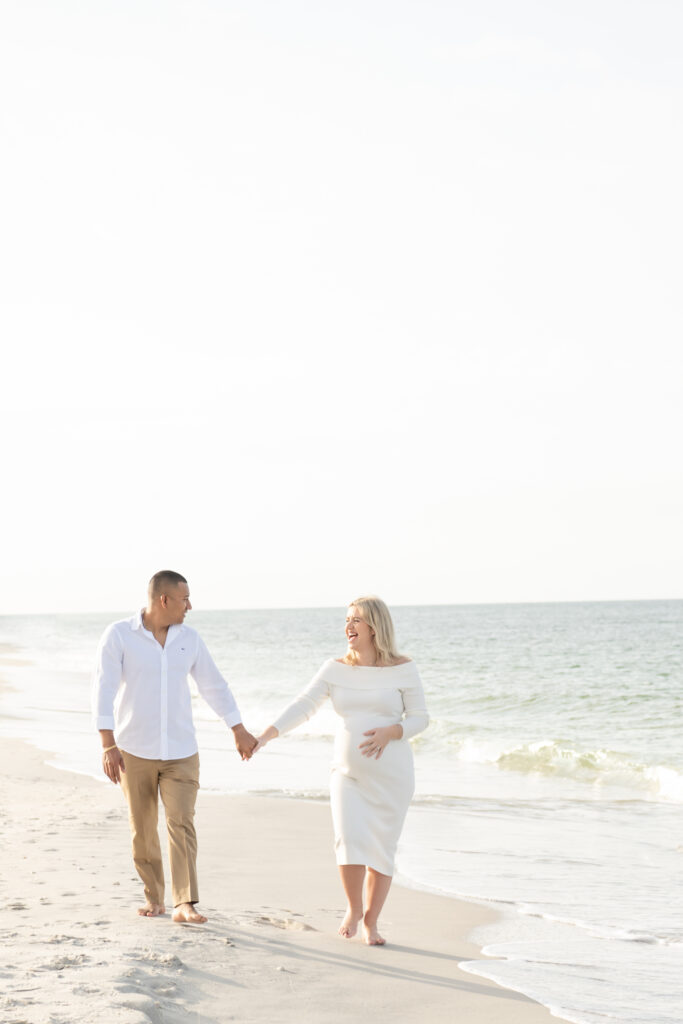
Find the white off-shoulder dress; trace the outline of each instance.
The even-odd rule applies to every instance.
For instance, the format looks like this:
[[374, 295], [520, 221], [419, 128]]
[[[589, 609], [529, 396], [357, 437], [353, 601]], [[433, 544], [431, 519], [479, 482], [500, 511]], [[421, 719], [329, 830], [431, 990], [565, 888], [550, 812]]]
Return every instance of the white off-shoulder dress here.
[[[307, 688], [280, 715], [273, 724], [281, 734], [293, 729], [312, 716], [329, 697], [340, 718], [331, 771], [331, 800], [337, 864], [364, 864], [383, 874], [392, 875], [397, 844], [414, 789], [413, 754], [408, 740], [424, 729], [429, 722], [421, 681], [415, 664], [410, 661], [395, 666], [379, 667], [353, 666], [331, 659], [324, 663]], [[402, 724], [403, 738], [388, 743], [379, 759], [364, 756], [359, 748], [367, 729]]]

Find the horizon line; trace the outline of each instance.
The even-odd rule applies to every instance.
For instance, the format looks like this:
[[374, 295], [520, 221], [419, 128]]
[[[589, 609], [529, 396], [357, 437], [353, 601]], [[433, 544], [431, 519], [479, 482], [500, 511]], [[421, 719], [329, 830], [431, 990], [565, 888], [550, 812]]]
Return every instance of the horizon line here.
[[[391, 609], [407, 608], [492, 607], [593, 604], [661, 603], [683, 601], [683, 597], [661, 597], [657, 598], [606, 598], [500, 601], [450, 602], [429, 602], [413, 604], [390, 604]], [[193, 608], [198, 614], [222, 612], [263, 612], [286, 611], [327, 611], [338, 610], [345, 605], [308, 605], [243, 607], [239, 606], [203, 608]], [[95, 611], [61, 611], [53, 609], [40, 611], [0, 612], [0, 619], [6, 618], [55, 615], [74, 616], [116, 615], [127, 614], [121, 609], [106, 609]]]

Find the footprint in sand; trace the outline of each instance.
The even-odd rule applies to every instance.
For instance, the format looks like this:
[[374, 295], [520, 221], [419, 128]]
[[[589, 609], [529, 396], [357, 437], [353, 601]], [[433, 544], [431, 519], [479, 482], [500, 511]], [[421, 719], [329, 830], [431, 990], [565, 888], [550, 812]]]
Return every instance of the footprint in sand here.
[[112, 1004], [114, 1008], [119, 1007], [136, 1010], [152, 1019], [160, 1005], [151, 998], [143, 993], [130, 992], [117, 997]]
[[36, 967], [40, 970], [49, 970], [60, 971], [72, 967], [80, 967], [91, 959], [84, 954], [66, 954], [62, 956], [54, 958], [50, 961]]
[[[30, 997], [20, 998], [16, 998], [9, 996], [5, 996], [0, 1002], [0, 1008], [10, 1009], [10, 1008], [30, 1006], [35, 1004], [36, 1000]], [[9, 1024], [30, 1024], [27, 1018], [12, 1018], [9, 1022]]]
[[287, 930], [304, 931], [316, 931], [313, 927], [301, 921], [297, 921], [292, 918], [279, 918], [261, 915], [255, 919], [255, 923], [259, 924], [263, 924]]
[[136, 961], [156, 964], [175, 969], [184, 969], [185, 965], [181, 959], [173, 954], [163, 954], [157, 953], [151, 950], [146, 950], [139, 952], [125, 954], [128, 958]]
[[166, 978], [150, 978], [147, 985], [157, 994], [172, 994], [177, 990], [177, 986]]
[[70, 944], [81, 946], [85, 944], [85, 939], [74, 936], [63, 934], [55, 934], [45, 940], [43, 940], [49, 944], [72, 943]]

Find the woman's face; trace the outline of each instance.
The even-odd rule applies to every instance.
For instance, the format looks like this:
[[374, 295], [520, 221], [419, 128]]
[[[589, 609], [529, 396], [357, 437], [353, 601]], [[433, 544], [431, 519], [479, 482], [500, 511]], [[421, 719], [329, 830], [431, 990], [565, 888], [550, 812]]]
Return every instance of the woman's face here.
[[368, 624], [362, 618], [359, 609], [354, 606], [350, 606], [347, 613], [345, 630], [350, 650], [357, 650], [373, 646], [373, 639], [374, 635]]

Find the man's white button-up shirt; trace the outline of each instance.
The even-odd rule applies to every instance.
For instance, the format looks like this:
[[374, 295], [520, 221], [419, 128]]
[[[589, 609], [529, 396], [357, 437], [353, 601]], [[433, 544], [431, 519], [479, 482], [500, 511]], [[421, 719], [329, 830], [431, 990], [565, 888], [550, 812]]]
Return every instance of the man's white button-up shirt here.
[[114, 730], [118, 747], [140, 758], [167, 760], [188, 757], [197, 752], [188, 675], [194, 680], [200, 694], [230, 728], [242, 721], [235, 699], [198, 633], [184, 624], [170, 626], [164, 648], [143, 625], [141, 612], [132, 618], [114, 623], [107, 628], [99, 644], [93, 689], [93, 713], [97, 729]]

